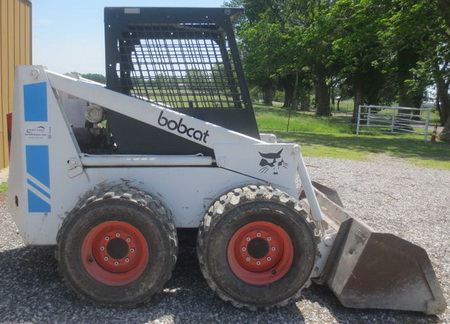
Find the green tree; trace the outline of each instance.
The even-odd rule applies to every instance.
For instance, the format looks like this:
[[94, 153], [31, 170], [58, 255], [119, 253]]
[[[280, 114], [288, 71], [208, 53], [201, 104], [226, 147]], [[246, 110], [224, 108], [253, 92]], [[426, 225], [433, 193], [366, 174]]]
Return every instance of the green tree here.
[[[281, 86], [285, 91], [285, 106], [296, 104], [293, 99], [307, 92], [308, 84], [313, 83], [316, 95], [317, 115], [330, 115], [330, 90], [339, 85], [341, 94], [349, 91], [355, 102], [355, 109], [361, 104], [388, 104], [396, 100], [400, 106], [420, 106], [426, 87], [435, 84], [437, 89], [439, 100], [438, 110], [443, 124], [450, 119], [450, 53], [449, 49], [450, 31], [450, 0], [444, 0], [245, 0], [233, 0], [228, 4], [244, 6], [246, 17], [238, 27], [244, 56], [244, 68], [251, 84], [263, 90], [267, 104], [271, 101], [270, 93]], [[448, 122], [448, 133], [450, 138], [450, 122]]]
[[379, 38], [378, 32], [382, 29], [382, 21], [379, 17], [384, 15], [387, 7], [376, 3], [372, 0], [362, 0], [358, 1], [350, 0], [338, 0], [330, 11], [330, 15], [334, 17], [335, 28], [334, 29], [337, 36], [333, 44], [333, 54], [341, 59], [341, 68], [339, 69], [338, 78], [344, 80], [342, 84], [349, 87], [351, 91], [350, 95], [354, 98], [354, 104], [353, 119], [357, 119], [357, 113], [359, 105], [364, 104], [376, 104], [382, 102], [382, 93], [383, 85], [387, 83], [388, 78], [385, 74], [383, 55], [384, 51], [383, 45]]
[[337, 73], [340, 63], [340, 58], [334, 55], [332, 45], [336, 37], [334, 30], [334, 17], [329, 13], [333, 2], [323, 1], [303, 0], [305, 1], [293, 1], [292, 5], [288, 8], [291, 30], [295, 46], [293, 50], [296, 54], [295, 62], [296, 64], [296, 71], [309, 72], [314, 85], [316, 102], [316, 116], [327, 116], [331, 115], [330, 99], [330, 89], [333, 78]]
[[104, 75], [96, 73], [87, 73], [85, 74], [81, 74], [82, 77], [90, 80], [104, 84], [106, 83], [106, 78]]
[[433, 72], [438, 92], [438, 106], [441, 119], [441, 124], [445, 126], [440, 136], [440, 139], [450, 143], [450, 97], [449, 93], [450, 79], [450, 52], [448, 44], [450, 40], [450, 1], [446, 0], [435, 0], [437, 5], [440, 18], [443, 20], [442, 27], [439, 33], [433, 34], [436, 36], [440, 36], [440, 41], [436, 42], [438, 43], [436, 54], [437, 53], [435, 61], [431, 65], [434, 67]]
[[240, 27], [239, 36], [242, 40], [242, 44], [245, 70], [250, 83], [263, 91], [265, 104], [271, 104], [271, 96], [277, 87], [282, 86], [285, 91], [285, 106], [289, 106], [297, 94], [306, 94], [308, 86], [302, 89], [294, 89], [308, 84], [308, 77], [313, 81], [316, 92], [317, 115], [324, 116], [331, 114], [329, 98], [329, 86], [328, 81], [332, 79], [335, 60], [331, 56], [331, 43], [333, 35], [329, 22], [330, 18], [326, 14], [332, 2], [326, 1], [302, 0], [274, 1], [254, 0], [233, 1], [233, 4], [242, 4], [246, 10], [247, 19]]
[[433, 1], [421, 0], [396, 0], [390, 11], [391, 16], [387, 18], [389, 29], [385, 37], [396, 45], [397, 50], [399, 83], [399, 104], [412, 102], [415, 107], [421, 100], [425, 87], [432, 84], [436, 86], [438, 98], [438, 110], [440, 114], [441, 124], [446, 126], [440, 138], [450, 142], [450, 98], [449, 94], [450, 76], [450, 52], [449, 48], [450, 34], [450, 5], [448, 0], [437, 0]]
[[243, 56], [243, 64], [247, 79], [251, 85], [259, 88], [263, 95], [263, 100], [265, 105], [272, 105], [273, 96], [277, 86], [277, 70], [281, 63], [277, 54], [279, 53], [283, 38], [280, 32], [280, 25], [276, 23], [271, 23], [269, 14], [265, 13], [260, 15], [260, 20], [254, 23], [244, 22], [241, 27], [239, 37], [242, 39], [241, 48]]

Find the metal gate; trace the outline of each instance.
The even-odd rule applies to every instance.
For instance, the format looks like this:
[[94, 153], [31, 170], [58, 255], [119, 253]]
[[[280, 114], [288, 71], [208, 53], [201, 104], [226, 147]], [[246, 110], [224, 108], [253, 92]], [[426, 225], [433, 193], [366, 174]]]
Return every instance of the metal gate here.
[[427, 108], [392, 107], [386, 106], [364, 105], [360, 105], [358, 109], [357, 129], [356, 130], [357, 135], [364, 133], [400, 134], [412, 134], [423, 135], [426, 142], [429, 131], [429, 124], [431, 109]]

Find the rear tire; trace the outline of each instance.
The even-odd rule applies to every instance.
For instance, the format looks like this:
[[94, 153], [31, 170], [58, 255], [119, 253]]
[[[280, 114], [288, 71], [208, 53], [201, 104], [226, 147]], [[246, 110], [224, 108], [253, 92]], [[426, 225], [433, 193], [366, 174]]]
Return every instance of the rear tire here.
[[199, 230], [197, 251], [202, 272], [210, 287], [225, 301], [230, 301], [235, 307], [245, 307], [253, 310], [259, 308], [267, 308], [286, 305], [289, 300], [300, 297], [301, 290], [309, 281], [315, 261], [317, 244], [312, 225], [307, 219], [307, 215], [294, 198], [274, 188], [265, 186], [249, 186], [233, 190], [223, 196], [212, 205], [205, 216]]
[[60, 272], [67, 284], [80, 296], [102, 306], [132, 307], [147, 301], [156, 293], [161, 291], [165, 283], [169, 280], [176, 261], [177, 247], [177, 236], [170, 212], [157, 200], [151, 196], [132, 188], [117, 189], [106, 193], [98, 198], [98, 194], [87, 199], [83, 206], [77, 209], [66, 218], [58, 235], [58, 255]]

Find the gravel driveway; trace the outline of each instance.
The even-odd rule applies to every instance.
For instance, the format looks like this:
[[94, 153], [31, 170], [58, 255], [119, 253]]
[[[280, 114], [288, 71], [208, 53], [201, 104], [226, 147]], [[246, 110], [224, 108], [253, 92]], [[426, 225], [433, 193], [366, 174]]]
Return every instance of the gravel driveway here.
[[[344, 308], [327, 288], [314, 285], [305, 290], [302, 299], [283, 308], [257, 312], [236, 309], [214, 295], [203, 279], [193, 249], [181, 249], [175, 270], [163, 293], [155, 296], [150, 303], [135, 309], [117, 309], [97, 308], [76, 298], [64, 285], [58, 276], [57, 264], [54, 258], [54, 249], [47, 247], [25, 247], [16, 232], [16, 228], [5, 206], [5, 197], [0, 197], [0, 323], [450, 323], [450, 310], [439, 316], [429, 316], [412, 312], [377, 310], [357, 310]], [[362, 162], [320, 158], [308, 158], [307, 163], [312, 179], [335, 188], [339, 193], [346, 208], [377, 230], [392, 233], [421, 246], [427, 250], [448, 303], [450, 294], [450, 241], [449, 237], [450, 205], [450, 172], [417, 167], [397, 160], [378, 158], [373, 162]]]

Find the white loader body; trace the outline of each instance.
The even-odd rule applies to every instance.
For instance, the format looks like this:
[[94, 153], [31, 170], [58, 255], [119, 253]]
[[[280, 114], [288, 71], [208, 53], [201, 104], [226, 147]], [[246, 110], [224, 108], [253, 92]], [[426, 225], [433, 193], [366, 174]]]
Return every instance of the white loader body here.
[[[56, 244], [56, 236], [62, 221], [88, 191], [105, 183], [114, 183], [125, 181], [158, 197], [172, 210], [176, 227], [197, 228], [207, 209], [217, 197], [231, 189], [248, 184], [269, 184], [294, 196], [298, 195], [295, 180], [299, 164], [302, 178], [312, 194], [312, 187], [301, 159], [300, 148], [295, 144], [267, 143], [141, 100], [122, 95], [95, 85], [50, 72], [39, 66], [23, 66], [16, 69], [15, 107], [14, 111], [9, 192], [10, 208], [26, 245], [43, 245]], [[116, 111], [214, 149], [216, 160], [202, 156], [145, 156], [141, 155], [91, 156], [81, 153], [62, 104], [69, 102], [59, 100], [62, 93], [71, 95]], [[283, 164], [265, 168], [260, 167], [261, 153], [275, 153], [280, 151]], [[318, 218], [322, 217], [317, 206]]]

